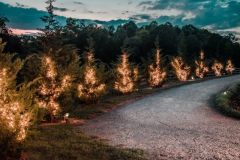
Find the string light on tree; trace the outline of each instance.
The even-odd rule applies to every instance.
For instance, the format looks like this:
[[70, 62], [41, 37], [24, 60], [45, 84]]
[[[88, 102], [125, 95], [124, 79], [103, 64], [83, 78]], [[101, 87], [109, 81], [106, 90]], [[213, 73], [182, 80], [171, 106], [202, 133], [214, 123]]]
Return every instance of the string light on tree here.
[[204, 51], [203, 53], [202, 51], [200, 54], [200, 59], [197, 61], [195, 61], [196, 65], [196, 71], [195, 69], [196, 76], [200, 78], [204, 78], [204, 77], [209, 71], [209, 69], [206, 65], [204, 61], [205, 57]]
[[39, 87], [39, 95], [37, 100], [40, 107], [41, 108], [45, 108], [49, 113], [51, 117], [51, 121], [60, 111], [60, 106], [58, 102], [58, 99], [61, 94], [68, 88], [71, 86], [71, 77], [68, 75], [63, 76], [60, 81], [60, 83], [57, 79], [58, 73], [57, 74], [57, 69], [55, 63], [52, 59], [52, 58], [48, 56], [44, 56], [42, 59], [42, 63], [43, 67], [42, 69], [43, 79]]
[[135, 66], [133, 70], [133, 76], [134, 74], [133, 78], [134, 76], [133, 80], [134, 78], [134, 82], [138, 82], [139, 80], [139, 75], [140, 77], [139, 71], [139, 67], [137, 66]]
[[154, 64], [151, 64], [148, 68], [149, 78], [148, 83], [149, 81], [150, 86], [155, 87], [161, 86], [165, 79], [166, 79], [167, 75], [168, 74], [164, 71], [165, 70], [161, 68], [161, 60], [160, 49], [157, 49], [156, 55], [155, 56], [155, 60]]
[[89, 51], [91, 52], [87, 53], [85, 65], [83, 67], [83, 82], [78, 85], [78, 95], [80, 99], [86, 102], [93, 101], [95, 101], [100, 97], [106, 92], [106, 84], [102, 83], [101, 82], [100, 77], [97, 76], [97, 70], [99, 74], [100, 72], [96, 66], [95, 61], [93, 51]]
[[232, 74], [235, 69], [235, 68], [231, 60], [228, 60], [226, 64], [226, 66], [225, 70], [228, 74]]
[[121, 56], [119, 60], [119, 64], [117, 64], [116, 69], [116, 81], [115, 79], [114, 89], [122, 93], [130, 93], [134, 91], [135, 84], [134, 83], [134, 79], [133, 72], [131, 68], [131, 66], [129, 62], [129, 57], [127, 53], [125, 51]]
[[177, 77], [180, 81], [187, 81], [188, 77], [189, 77], [191, 68], [189, 66], [185, 65], [181, 57], [176, 57], [171, 61], [171, 65], [173, 66], [175, 73]]
[[14, 136], [14, 141], [20, 142], [24, 140], [27, 134], [28, 129], [31, 124], [31, 121], [33, 117], [31, 112], [33, 105], [29, 95], [32, 94], [27, 89], [25, 85], [21, 85], [21, 87], [17, 89], [16, 82], [16, 77], [23, 65], [23, 62], [19, 59], [14, 59], [15, 54], [10, 54], [2, 53], [5, 45], [0, 39], [0, 123], [3, 128], [7, 130], [7, 135], [0, 135], [2, 137], [12, 135]]
[[222, 76], [222, 71], [224, 68], [224, 67], [221, 63], [216, 60], [215, 60], [213, 65], [212, 68], [212, 69], [217, 77]]

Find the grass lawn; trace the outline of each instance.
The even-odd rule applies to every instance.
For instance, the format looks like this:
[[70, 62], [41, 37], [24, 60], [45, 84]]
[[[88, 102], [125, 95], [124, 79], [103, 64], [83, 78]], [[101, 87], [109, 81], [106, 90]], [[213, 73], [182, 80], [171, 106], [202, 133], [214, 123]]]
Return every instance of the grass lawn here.
[[60, 125], [58, 126], [51, 126], [41, 127], [31, 133], [24, 146], [24, 155], [26, 155], [26, 158], [32, 160], [146, 160], [144, 153], [140, 150], [126, 149], [118, 147], [115, 147], [108, 145], [104, 142], [96, 138], [87, 136], [68, 125]]

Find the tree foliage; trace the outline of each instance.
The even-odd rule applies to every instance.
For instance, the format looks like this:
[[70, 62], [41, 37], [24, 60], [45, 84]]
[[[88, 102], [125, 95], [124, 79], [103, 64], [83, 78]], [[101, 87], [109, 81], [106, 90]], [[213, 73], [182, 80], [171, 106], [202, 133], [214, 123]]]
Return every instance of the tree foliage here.
[[160, 53], [160, 49], [157, 49], [156, 52], [154, 60], [154, 61], [155, 62], [150, 65], [149, 66], [148, 72], [149, 76], [148, 83], [149, 81], [150, 86], [155, 87], [163, 86], [162, 85], [164, 81], [165, 81], [167, 77], [167, 73], [163, 67], [162, 66], [161, 58], [162, 58]]
[[82, 64], [80, 83], [79, 85], [78, 83], [78, 95], [81, 100], [88, 103], [89, 102], [95, 102], [102, 96], [106, 93], [107, 86], [104, 81], [105, 71], [105, 67], [101, 62], [97, 62], [94, 57], [94, 52], [91, 48], [86, 54], [85, 58], [85, 62], [83, 66]]
[[34, 118], [35, 103], [33, 97], [33, 93], [30, 88], [30, 84], [25, 84], [17, 85], [17, 75], [22, 67], [24, 62], [17, 58], [16, 60], [14, 54], [5, 53], [3, 52], [5, 44], [0, 39], [0, 128], [1, 126], [0, 135], [0, 151], [1, 149], [0, 155], [3, 159], [7, 156], [12, 154], [12, 155], [16, 154], [18, 144], [22, 143], [27, 135], [28, 130], [32, 123]]
[[129, 61], [129, 56], [125, 51], [120, 57], [117, 64], [116, 65], [115, 72], [115, 76], [114, 89], [121, 93], [130, 93], [134, 91], [135, 85], [134, 79], [133, 66]]
[[204, 77], [209, 71], [209, 69], [206, 65], [205, 59], [205, 55], [204, 52], [201, 52], [199, 58], [200, 59], [195, 61], [196, 65], [196, 69], [195, 72], [196, 76], [200, 78], [204, 78]]

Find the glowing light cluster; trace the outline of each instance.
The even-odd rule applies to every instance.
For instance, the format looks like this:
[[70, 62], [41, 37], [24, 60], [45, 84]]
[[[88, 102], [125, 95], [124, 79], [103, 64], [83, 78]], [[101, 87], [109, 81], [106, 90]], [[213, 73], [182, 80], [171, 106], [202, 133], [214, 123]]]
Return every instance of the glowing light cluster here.
[[148, 68], [149, 78], [148, 83], [149, 81], [150, 86], [155, 87], [161, 86], [165, 79], [166, 79], [167, 75], [167, 74], [161, 67], [161, 60], [160, 49], [157, 49], [157, 51], [155, 57], [155, 63], [150, 65]]
[[196, 76], [200, 78], [204, 78], [204, 77], [209, 71], [209, 69], [206, 65], [204, 61], [205, 57], [204, 52], [201, 52], [200, 55], [200, 59], [197, 61], [195, 61], [196, 65], [196, 69], [195, 72]]
[[49, 57], [43, 57], [42, 63], [44, 67], [45, 70], [43, 72], [45, 73], [46, 79], [45, 77], [39, 87], [39, 92], [40, 96], [38, 97], [37, 101], [40, 107], [43, 108], [47, 109], [52, 116], [56, 116], [60, 111], [60, 106], [57, 99], [58, 99], [61, 94], [69, 87], [71, 86], [71, 77], [68, 75], [63, 76], [59, 83], [57, 79], [58, 74], [56, 68], [56, 66], [53, 60]]
[[127, 53], [125, 52], [121, 55], [120, 59], [120, 63], [117, 66], [116, 70], [117, 76], [117, 78], [114, 85], [114, 89], [122, 93], [129, 93], [134, 91], [134, 85], [135, 87], [134, 81], [133, 72], [129, 63], [129, 57]]
[[106, 85], [100, 82], [98, 77], [97, 76], [97, 71], [95, 66], [94, 63], [95, 62], [93, 53], [89, 52], [87, 55], [86, 62], [87, 60], [86, 64], [84, 68], [84, 82], [79, 84], [78, 87], [78, 96], [83, 100], [87, 102], [88, 101], [93, 101], [97, 99], [106, 92]]
[[137, 82], [139, 79], [140, 75], [138, 66], [135, 66], [133, 70], [133, 76], [134, 82]]
[[217, 77], [222, 76], [222, 72], [224, 68], [223, 64], [222, 64], [216, 60], [215, 60], [213, 65], [212, 68], [212, 69]]
[[235, 69], [235, 68], [231, 60], [228, 60], [226, 64], [226, 66], [225, 70], [228, 74], [232, 74]]
[[176, 57], [172, 60], [171, 64], [173, 67], [175, 71], [175, 73], [177, 77], [180, 81], [187, 81], [188, 77], [189, 77], [191, 68], [189, 66], [185, 65], [181, 57]]
[[30, 112], [26, 112], [24, 104], [22, 104], [17, 101], [18, 95], [18, 94], [11, 85], [10, 76], [7, 71], [9, 71], [5, 68], [3, 68], [0, 72], [0, 117], [1, 123], [4, 123], [8, 130], [11, 132], [16, 134], [16, 140], [19, 141], [23, 141], [25, 138], [27, 134], [27, 130], [30, 124], [30, 122], [32, 115]]

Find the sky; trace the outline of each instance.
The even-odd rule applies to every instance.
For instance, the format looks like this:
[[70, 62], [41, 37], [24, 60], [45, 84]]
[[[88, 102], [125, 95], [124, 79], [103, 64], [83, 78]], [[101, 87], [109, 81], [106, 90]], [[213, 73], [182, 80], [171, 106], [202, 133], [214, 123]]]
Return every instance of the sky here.
[[[111, 21], [107, 24], [121, 20], [133, 20], [137, 23], [143, 24], [155, 20], [160, 23], [170, 22], [176, 25], [183, 25], [190, 24], [216, 31], [225, 31], [240, 34], [240, 0], [59, 0], [54, 4], [56, 15], [64, 16], [59, 19], [64, 20], [64, 17], [70, 17], [74, 18], [107, 21]], [[37, 28], [42, 27], [39, 18], [46, 13], [42, 12], [45, 11], [46, 4], [44, 2], [47, 0], [0, 0], [0, 16], [7, 16], [10, 21], [9, 25], [13, 28], [22, 29], [33, 30]]]

